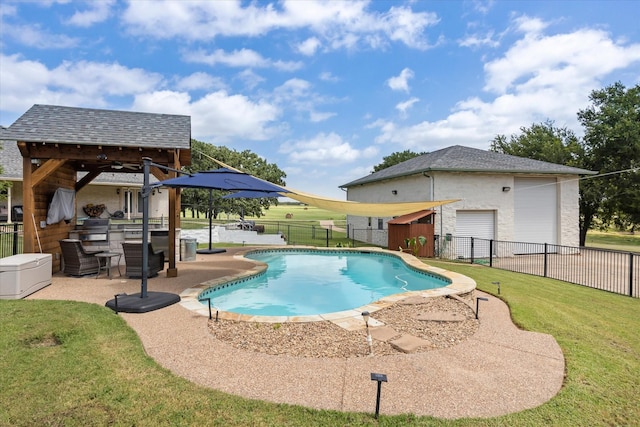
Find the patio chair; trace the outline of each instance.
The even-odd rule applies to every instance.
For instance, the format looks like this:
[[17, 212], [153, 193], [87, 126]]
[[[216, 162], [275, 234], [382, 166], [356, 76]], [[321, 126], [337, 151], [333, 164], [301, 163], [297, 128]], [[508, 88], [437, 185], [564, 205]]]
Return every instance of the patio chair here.
[[[126, 270], [126, 276], [130, 278], [142, 278], [142, 243], [128, 243], [124, 242], [122, 245], [125, 258]], [[148, 243], [148, 266], [147, 277], [154, 277], [158, 275], [158, 273], [164, 269], [164, 251], [160, 250], [154, 250], [151, 243]]]
[[93, 255], [103, 252], [102, 250], [92, 251], [85, 250], [80, 240], [76, 239], [64, 239], [59, 241], [62, 253], [64, 266], [63, 273], [74, 276], [81, 276], [91, 274], [97, 274], [99, 267], [98, 259]]

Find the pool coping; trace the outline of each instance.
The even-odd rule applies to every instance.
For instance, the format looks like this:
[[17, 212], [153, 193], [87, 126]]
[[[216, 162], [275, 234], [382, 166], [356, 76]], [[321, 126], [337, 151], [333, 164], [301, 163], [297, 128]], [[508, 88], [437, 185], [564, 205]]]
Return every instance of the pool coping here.
[[[226, 276], [206, 281], [195, 286], [184, 290], [180, 295], [180, 305], [189, 310], [200, 315], [209, 317], [213, 311], [218, 319], [252, 322], [270, 323], [330, 321], [349, 329], [352, 323], [360, 325], [362, 312], [367, 311], [373, 313], [409, 297], [423, 297], [427, 298], [451, 295], [459, 295], [469, 293], [476, 289], [476, 281], [464, 275], [426, 264], [411, 254], [374, 247], [338, 248], [320, 248], [312, 246], [271, 246], [267, 248], [250, 248], [237, 252], [233, 258], [254, 264], [253, 268], [246, 270], [241, 274]], [[316, 315], [294, 316], [270, 316], [250, 315], [216, 310], [212, 311], [198, 300], [198, 296], [207, 289], [230, 282], [251, 277], [261, 273], [267, 268], [267, 264], [244, 257], [248, 253], [260, 251], [295, 250], [299, 249], [322, 251], [376, 252], [398, 257], [410, 267], [426, 273], [431, 273], [445, 278], [451, 281], [449, 285], [434, 289], [415, 291], [410, 291], [386, 296], [376, 301], [353, 309]]]

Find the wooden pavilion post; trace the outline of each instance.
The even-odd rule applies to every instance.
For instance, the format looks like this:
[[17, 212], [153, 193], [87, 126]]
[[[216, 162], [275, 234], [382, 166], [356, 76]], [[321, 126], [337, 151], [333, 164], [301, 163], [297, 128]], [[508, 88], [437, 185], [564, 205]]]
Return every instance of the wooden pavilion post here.
[[[178, 270], [176, 266], [176, 233], [180, 226], [180, 189], [172, 188], [169, 191], [169, 234], [168, 248], [170, 256], [169, 257], [169, 265], [167, 271], [167, 277], [177, 277], [178, 273]], [[175, 151], [173, 154], [172, 168], [176, 170], [180, 169], [179, 157]], [[168, 172], [169, 179], [176, 177], [177, 173], [170, 169]]]
[[35, 207], [32, 177], [32, 170], [31, 157], [23, 157], [23, 231], [24, 235], [23, 242], [23, 253], [35, 253], [35, 232], [36, 232], [33, 221], [34, 211]]

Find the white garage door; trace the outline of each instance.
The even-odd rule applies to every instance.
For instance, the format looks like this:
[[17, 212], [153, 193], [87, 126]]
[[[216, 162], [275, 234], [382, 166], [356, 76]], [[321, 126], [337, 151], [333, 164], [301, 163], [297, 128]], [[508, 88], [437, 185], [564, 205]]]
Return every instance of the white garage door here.
[[[495, 215], [494, 211], [456, 211], [456, 237], [472, 237], [483, 240], [474, 240], [473, 254], [475, 258], [481, 258], [488, 257], [490, 247], [489, 240], [495, 239]], [[456, 253], [458, 257], [467, 258], [471, 258], [471, 249], [470, 242], [466, 243], [468, 239], [459, 239], [456, 244]]]
[[518, 242], [546, 243], [557, 244], [557, 225], [558, 219], [556, 178], [516, 178], [514, 184], [514, 240]]

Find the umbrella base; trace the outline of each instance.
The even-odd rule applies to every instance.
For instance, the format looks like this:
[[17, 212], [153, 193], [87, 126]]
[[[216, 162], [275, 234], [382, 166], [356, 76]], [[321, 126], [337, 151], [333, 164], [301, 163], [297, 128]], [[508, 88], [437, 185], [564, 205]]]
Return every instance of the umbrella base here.
[[106, 302], [105, 306], [117, 312], [138, 313], [144, 313], [163, 308], [176, 303], [180, 301], [180, 295], [163, 292], [147, 292], [147, 297], [142, 298], [140, 293], [128, 295], [124, 294]]
[[201, 254], [213, 254], [222, 253], [226, 252], [226, 249], [216, 248], [212, 248], [214, 249], [198, 249], [197, 248], [196, 253]]

